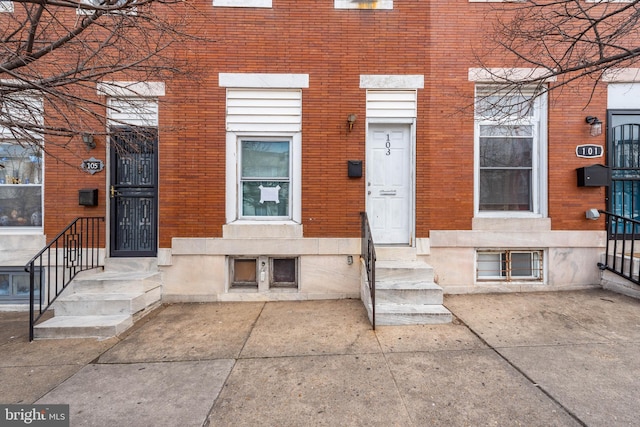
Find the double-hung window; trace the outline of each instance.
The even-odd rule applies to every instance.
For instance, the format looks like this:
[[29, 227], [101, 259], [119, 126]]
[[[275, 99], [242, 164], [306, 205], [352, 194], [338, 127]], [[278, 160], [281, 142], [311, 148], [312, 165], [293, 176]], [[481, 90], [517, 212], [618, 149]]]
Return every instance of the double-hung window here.
[[544, 104], [544, 95], [538, 94], [532, 89], [525, 88], [517, 91], [507, 90], [495, 85], [488, 85], [476, 87], [476, 211], [479, 215], [510, 216], [544, 215], [545, 198], [542, 194], [545, 186], [541, 184], [546, 174], [546, 127], [543, 123], [546, 119], [546, 108]]
[[291, 219], [291, 193], [290, 189], [291, 167], [291, 139], [278, 139], [250, 138], [248, 139], [240, 139], [240, 153], [241, 159], [239, 191], [240, 195], [239, 200], [239, 209], [242, 218], [254, 218], [258, 217], [276, 219]]
[[42, 230], [43, 204], [42, 205], [43, 162], [42, 137], [34, 130], [42, 125], [42, 101], [36, 96], [19, 96], [12, 98], [7, 97], [3, 101], [0, 120], [16, 126], [0, 126], [0, 230], [18, 229], [25, 230]]

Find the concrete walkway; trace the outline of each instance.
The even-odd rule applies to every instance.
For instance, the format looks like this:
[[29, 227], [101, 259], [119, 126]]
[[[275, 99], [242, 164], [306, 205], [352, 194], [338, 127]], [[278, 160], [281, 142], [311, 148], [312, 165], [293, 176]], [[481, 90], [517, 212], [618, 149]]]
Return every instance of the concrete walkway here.
[[69, 403], [71, 426], [367, 426], [637, 426], [640, 382], [640, 301], [602, 290], [573, 292], [448, 296], [444, 303], [456, 316], [454, 324], [431, 326], [384, 326], [372, 332], [360, 300], [288, 302], [181, 304], [163, 306], [145, 318], [124, 336], [100, 342], [92, 340], [27, 341], [26, 313], [0, 313], [0, 403]]

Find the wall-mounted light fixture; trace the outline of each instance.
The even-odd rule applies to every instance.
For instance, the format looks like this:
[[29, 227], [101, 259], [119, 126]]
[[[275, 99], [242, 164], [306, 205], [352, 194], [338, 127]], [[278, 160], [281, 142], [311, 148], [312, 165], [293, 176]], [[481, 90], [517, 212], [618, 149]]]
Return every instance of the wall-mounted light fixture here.
[[347, 122], [349, 127], [349, 131], [351, 131], [356, 120], [357, 119], [357, 115], [353, 113], [350, 113], [347, 118]]
[[88, 149], [92, 149], [96, 148], [96, 143], [95, 143], [93, 135], [92, 135], [88, 133], [83, 133], [82, 135], [82, 139], [84, 143], [87, 147]]
[[588, 116], [585, 118], [586, 124], [587, 122], [590, 126], [590, 135], [593, 136], [597, 136], [601, 135], [602, 131], [602, 123], [597, 117], [593, 116]]

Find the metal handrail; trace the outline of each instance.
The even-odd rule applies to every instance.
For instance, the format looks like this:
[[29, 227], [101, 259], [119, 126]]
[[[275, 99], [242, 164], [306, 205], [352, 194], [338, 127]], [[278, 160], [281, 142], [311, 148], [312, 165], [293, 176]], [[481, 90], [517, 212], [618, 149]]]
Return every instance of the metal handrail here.
[[368, 285], [371, 298], [372, 310], [372, 318], [371, 320], [373, 329], [374, 331], [376, 326], [375, 319], [375, 272], [376, 254], [370, 226], [366, 212], [361, 212], [361, 256], [364, 261], [368, 281]]
[[[636, 284], [640, 284], [640, 249], [636, 249], [636, 241], [640, 236], [640, 221], [634, 219], [621, 216], [607, 211], [599, 210], [600, 213], [606, 215], [606, 221], [607, 239], [604, 263], [598, 263], [598, 267], [602, 270], [608, 270]], [[633, 260], [638, 259], [635, 266]]]
[[[33, 341], [35, 324], [79, 272], [96, 268], [104, 268], [100, 263], [99, 249], [103, 247], [102, 242], [102, 234], [100, 224], [105, 221], [105, 217], [78, 217], [70, 224], [26, 264], [25, 271], [29, 273], [30, 287], [30, 309], [29, 340]], [[36, 290], [38, 290], [38, 306], [36, 315]], [[36, 271], [37, 269], [38, 286], [36, 287]], [[46, 283], [46, 290], [43, 289], [43, 283]]]

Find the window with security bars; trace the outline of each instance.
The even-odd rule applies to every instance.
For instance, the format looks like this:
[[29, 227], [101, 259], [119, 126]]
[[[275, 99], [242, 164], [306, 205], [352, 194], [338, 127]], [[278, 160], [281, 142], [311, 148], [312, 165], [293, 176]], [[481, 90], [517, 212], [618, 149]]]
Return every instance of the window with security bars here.
[[503, 251], [477, 251], [477, 279], [491, 281], [495, 280], [506, 281], [520, 281], [524, 280], [535, 281], [543, 281], [543, 251], [519, 251], [505, 250]]

